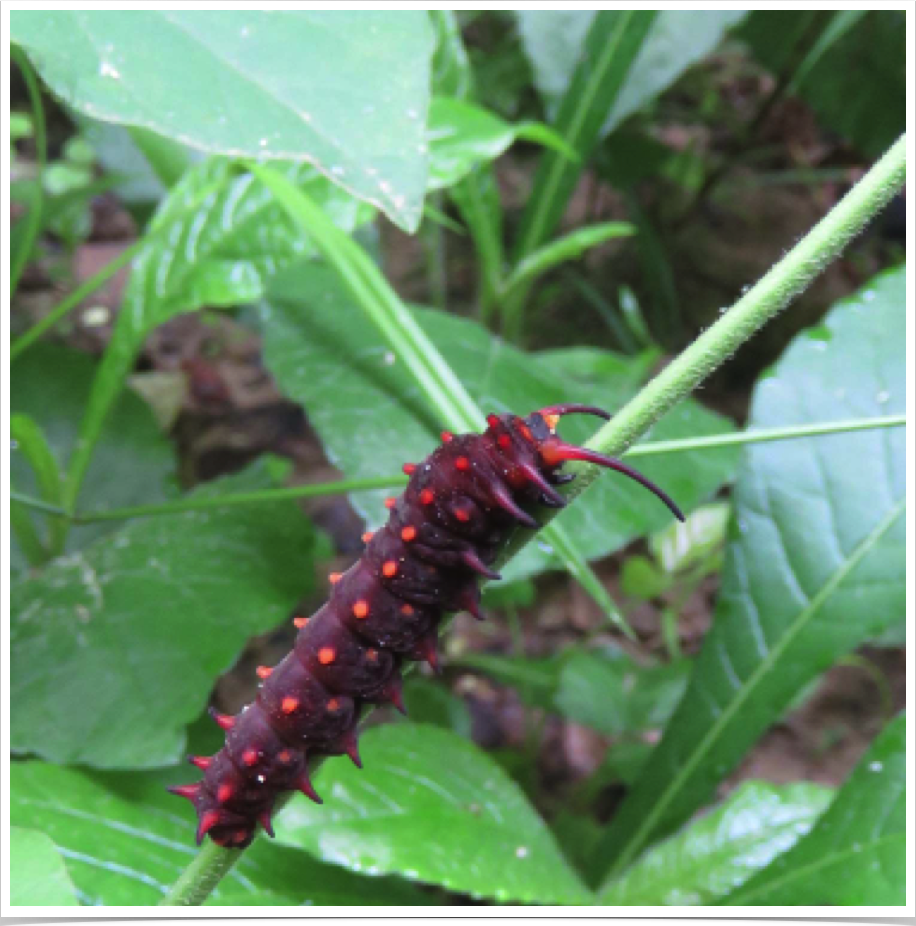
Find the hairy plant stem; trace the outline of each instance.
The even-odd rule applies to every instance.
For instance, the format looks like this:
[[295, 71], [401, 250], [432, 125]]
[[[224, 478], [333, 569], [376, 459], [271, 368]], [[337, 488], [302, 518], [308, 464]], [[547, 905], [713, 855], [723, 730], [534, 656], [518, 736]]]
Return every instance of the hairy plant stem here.
[[[812, 281], [843, 248], [876, 215], [904, 183], [906, 170], [905, 136], [901, 137], [832, 211], [720, 319], [656, 377], [587, 443], [589, 448], [616, 455], [621, 453], [727, 358]], [[209, 844], [204, 847], [167, 896], [159, 904], [163, 905], [193, 905], [202, 903], [241, 853]], [[570, 499], [580, 494], [601, 472], [596, 466], [582, 465], [577, 468], [581, 477], [571, 484]], [[517, 543], [510, 547], [509, 557], [524, 543]], [[526, 531], [525, 542], [533, 536]]]

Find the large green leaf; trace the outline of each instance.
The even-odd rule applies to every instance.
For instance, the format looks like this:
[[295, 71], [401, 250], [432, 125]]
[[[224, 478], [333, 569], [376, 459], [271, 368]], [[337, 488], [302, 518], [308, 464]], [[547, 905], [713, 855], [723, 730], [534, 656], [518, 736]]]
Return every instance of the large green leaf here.
[[[602, 135], [607, 135], [628, 116], [644, 106], [676, 80], [689, 66], [706, 56], [718, 44], [725, 32], [746, 15], [744, 10], [669, 10], [660, 12], [650, 28], [648, 35], [631, 68], [626, 81], [602, 126]], [[585, 37], [595, 15], [593, 10], [518, 10], [517, 15], [525, 51], [533, 67], [536, 85], [550, 113], [555, 112], [569, 85], [582, 52]]]
[[833, 793], [828, 789], [807, 783], [779, 786], [758, 782], [747, 782], [734, 792], [724, 803], [652, 849], [600, 895], [600, 902], [607, 905], [709, 905], [744, 883], [782, 853], [787, 851], [810, 830], [816, 819], [829, 803]]
[[434, 726], [404, 724], [372, 728], [363, 735], [360, 745], [365, 771], [339, 760], [323, 765], [315, 782], [327, 802], [320, 807], [297, 797], [279, 815], [277, 834], [279, 841], [307, 849], [320, 859], [370, 874], [397, 873], [407, 878], [438, 884], [455, 891], [499, 900], [548, 904], [588, 904], [591, 896], [561, 854], [550, 831], [517, 787], [490, 757], [462, 737]]
[[[806, 100], [829, 127], [849, 139], [867, 156], [878, 158], [906, 128], [906, 65], [905, 14], [903, 10], [872, 10], [845, 31], [835, 29], [837, 19], [856, 11], [834, 11], [821, 36], [828, 36], [834, 29], [834, 40], [809, 64], [810, 58], [803, 63], [803, 72], [793, 90]], [[786, 38], [804, 32], [812, 12], [793, 10], [756, 10], [739, 31], [760, 61], [778, 73], [784, 70], [793, 47]]]
[[[616, 871], [636, 857], [651, 840], [675, 828], [709, 797], [715, 785], [809, 682], [851, 649], [904, 619], [904, 582], [905, 430], [885, 429], [750, 446], [746, 451], [735, 494], [736, 522], [728, 552], [713, 629], [706, 639], [688, 689], [650, 763], [607, 832], [596, 867], [616, 858]], [[759, 383], [752, 402], [751, 427], [771, 427], [900, 413], [905, 411], [905, 271], [901, 269], [881, 275], [829, 314], [823, 326], [799, 335], [770, 374]]]
[[[187, 767], [168, 774], [89, 773], [35, 762], [13, 764], [10, 775], [10, 817], [15, 824], [36, 828], [47, 834], [58, 849], [86, 905], [155, 905], [196, 855], [191, 808], [165, 791], [165, 785], [188, 779]], [[413, 887], [393, 879], [367, 879], [319, 862], [302, 852], [289, 850], [261, 838], [247, 851], [214, 890], [208, 904], [336, 905], [347, 904], [424, 904], [434, 902]]]
[[11, 38], [28, 50], [46, 81], [68, 104], [97, 119], [143, 127], [209, 153], [307, 162], [344, 189], [377, 207], [409, 232], [418, 227], [426, 183], [425, 119], [428, 105], [432, 31], [424, 10], [391, 12], [303, 11], [57, 11], [17, 11], [11, 18]]
[[[265, 360], [285, 393], [305, 406], [332, 462], [349, 477], [397, 474], [403, 462], [421, 460], [436, 447], [441, 426], [408, 371], [396, 360], [375, 328], [359, 323], [359, 312], [331, 272], [311, 264], [277, 278], [265, 313]], [[596, 403], [612, 410], [633, 394], [636, 378], [625, 361], [610, 354], [607, 368], [596, 363], [576, 375], [575, 363], [566, 364], [556, 355], [527, 355], [495, 337], [474, 321], [427, 310], [416, 310], [415, 318], [484, 411], [526, 413], [534, 409], [565, 400]], [[656, 499], [621, 478], [600, 479], [585, 497], [557, 520], [588, 559], [603, 556], [636, 537], [666, 526], [671, 516]], [[737, 455], [728, 450], [648, 460], [643, 468], [688, 510], [703, 501], [729, 478]], [[653, 438], [675, 438], [730, 430], [726, 420], [689, 401], [670, 413], [653, 431]], [[531, 543], [503, 572], [514, 580], [549, 568], [562, 568], [562, 561], [546, 546]], [[372, 528], [384, 522], [383, 492], [355, 495], [355, 503]], [[570, 439], [584, 440], [591, 428], [585, 421], [570, 419], [562, 428]], [[644, 372], [642, 360], [635, 359], [636, 368]]]
[[[137, 521], [74, 554], [54, 560], [38, 577], [17, 580], [11, 591], [12, 745], [17, 752], [30, 752], [57, 762], [83, 763], [97, 767], [152, 767], [173, 762], [182, 754], [185, 725], [201, 712], [215, 678], [233, 662], [245, 639], [279, 624], [312, 583], [308, 562], [314, 536], [308, 522], [293, 504], [269, 507], [243, 507]], [[262, 466], [199, 490], [203, 495], [263, 487]]]
[[13, 826], [9, 830], [9, 876], [8, 885], [10, 906], [75, 906], [79, 905], [74, 886], [60, 853], [50, 838], [43, 833], [36, 830]]
[[[172, 448], [157, 426], [150, 408], [132, 391], [126, 390], [120, 396], [105, 426], [85, 482], [82, 499], [87, 509], [98, 510], [159, 501], [169, 495], [168, 480], [174, 476], [175, 462]], [[40, 426], [62, 472], [76, 444], [79, 418], [86, 404], [97, 365], [88, 355], [57, 345], [48, 343], [35, 345], [17, 361], [10, 383], [11, 412], [26, 414]], [[73, 526], [68, 535], [67, 550], [77, 550], [115, 527], [115, 521]], [[32, 493], [34, 482], [30, 467], [20, 454], [12, 453], [11, 475], [17, 490]]]
[[906, 840], [907, 826], [906, 803], [906, 739], [905, 718], [901, 715], [890, 723], [861, 761], [828, 810], [807, 837], [727, 898], [726, 903], [734, 905], [856, 905], [902, 905], [906, 903]]

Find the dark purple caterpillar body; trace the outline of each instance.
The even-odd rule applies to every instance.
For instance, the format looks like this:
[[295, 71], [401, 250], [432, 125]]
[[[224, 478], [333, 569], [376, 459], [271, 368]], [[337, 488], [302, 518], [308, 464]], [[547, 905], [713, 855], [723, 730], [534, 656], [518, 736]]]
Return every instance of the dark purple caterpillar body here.
[[192, 757], [191, 762], [204, 771], [203, 781], [170, 789], [193, 802], [199, 817], [198, 844], [207, 833], [219, 845], [239, 848], [249, 845], [259, 824], [272, 836], [271, 817], [277, 795], [296, 788], [320, 803], [309, 779], [308, 761], [322, 755], [347, 755], [360, 767], [355, 734], [363, 705], [392, 703], [402, 710], [400, 665], [403, 660], [425, 660], [436, 668], [437, 628], [445, 612], [466, 610], [479, 617], [478, 577], [499, 578], [490, 567], [517, 526], [535, 529], [539, 526], [525, 508], [539, 504], [561, 508], [566, 502], [555, 487], [574, 477], [557, 472], [566, 460], [586, 460], [627, 474], [658, 495], [679, 519], [682, 513], [668, 496], [622, 462], [563, 442], [554, 434], [560, 415], [578, 412], [610, 417], [598, 408], [563, 404], [538, 411], [523, 419], [513, 415], [489, 416], [485, 433], [443, 437], [443, 444], [422, 463], [403, 467], [410, 478], [402, 497], [385, 502], [392, 512], [386, 525], [373, 535], [364, 535], [365, 553], [344, 575], [332, 575], [331, 598], [311, 619], [296, 618], [299, 631], [293, 650], [274, 668], [261, 667], [257, 673], [264, 680], [255, 701], [234, 717], [213, 714], [227, 734], [225, 746], [212, 757]]

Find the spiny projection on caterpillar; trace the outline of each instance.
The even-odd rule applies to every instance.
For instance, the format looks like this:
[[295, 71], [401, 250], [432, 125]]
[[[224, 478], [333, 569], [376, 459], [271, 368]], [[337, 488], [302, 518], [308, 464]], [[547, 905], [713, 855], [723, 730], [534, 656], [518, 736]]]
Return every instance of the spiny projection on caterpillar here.
[[212, 757], [191, 757], [190, 761], [205, 773], [202, 781], [169, 789], [192, 801], [198, 815], [197, 844], [207, 835], [220, 846], [242, 848], [253, 840], [259, 824], [272, 837], [271, 817], [278, 795], [295, 789], [321, 804], [309, 778], [308, 763], [319, 756], [347, 755], [360, 768], [356, 728], [365, 705], [391, 703], [402, 711], [400, 664], [405, 660], [424, 660], [437, 669], [437, 630], [444, 613], [465, 610], [480, 619], [478, 578], [499, 579], [492, 567], [503, 545], [518, 526], [535, 531], [540, 525], [526, 509], [538, 505], [559, 508], [567, 503], [556, 487], [575, 478], [559, 471], [565, 461], [586, 461], [623, 473], [655, 493], [681, 521], [682, 513], [667, 494], [621, 461], [563, 442], [555, 433], [561, 415], [583, 413], [609, 418], [608, 413], [588, 405], [564, 404], [545, 408], [524, 418], [509, 414], [488, 416], [484, 434], [442, 435], [443, 444], [421, 463], [403, 466], [410, 479], [402, 496], [385, 500], [391, 514], [384, 528], [364, 535], [364, 555], [344, 574], [332, 574], [330, 600], [310, 618], [294, 618], [298, 633], [293, 649], [277, 666], [257, 669], [262, 682], [256, 700], [234, 717], [210, 712], [226, 733], [225, 746]]

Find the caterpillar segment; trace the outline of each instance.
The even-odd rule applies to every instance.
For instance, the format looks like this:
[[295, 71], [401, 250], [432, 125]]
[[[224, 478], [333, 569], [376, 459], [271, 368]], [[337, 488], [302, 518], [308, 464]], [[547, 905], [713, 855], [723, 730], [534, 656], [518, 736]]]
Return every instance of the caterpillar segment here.
[[293, 649], [276, 666], [257, 669], [262, 682], [255, 700], [234, 717], [212, 712], [214, 720], [226, 733], [225, 745], [214, 756], [189, 759], [203, 774], [202, 780], [169, 789], [192, 802], [198, 817], [197, 842], [208, 836], [220, 846], [243, 848], [251, 842], [259, 827], [273, 836], [271, 818], [278, 795], [296, 789], [320, 804], [309, 776], [309, 762], [320, 756], [347, 756], [361, 768], [356, 729], [365, 706], [390, 704], [402, 711], [401, 667], [404, 662], [422, 660], [438, 669], [437, 638], [439, 625], [446, 612], [467, 611], [480, 619], [478, 580], [500, 578], [492, 565], [516, 528], [535, 530], [539, 525], [531, 511], [540, 506], [559, 508], [567, 503], [557, 488], [574, 478], [559, 471], [567, 460], [584, 460], [623, 473], [655, 493], [680, 520], [684, 517], [668, 495], [621, 461], [565, 443], [555, 433], [561, 417], [576, 412], [610, 418], [602, 409], [576, 404], [551, 405], [524, 418], [509, 414], [488, 416], [484, 434], [442, 435], [442, 444], [424, 461], [403, 466], [410, 479], [402, 495], [385, 501], [390, 515], [384, 528], [364, 535], [365, 553], [345, 574], [332, 574], [329, 600], [311, 618], [295, 617], [297, 636]]

